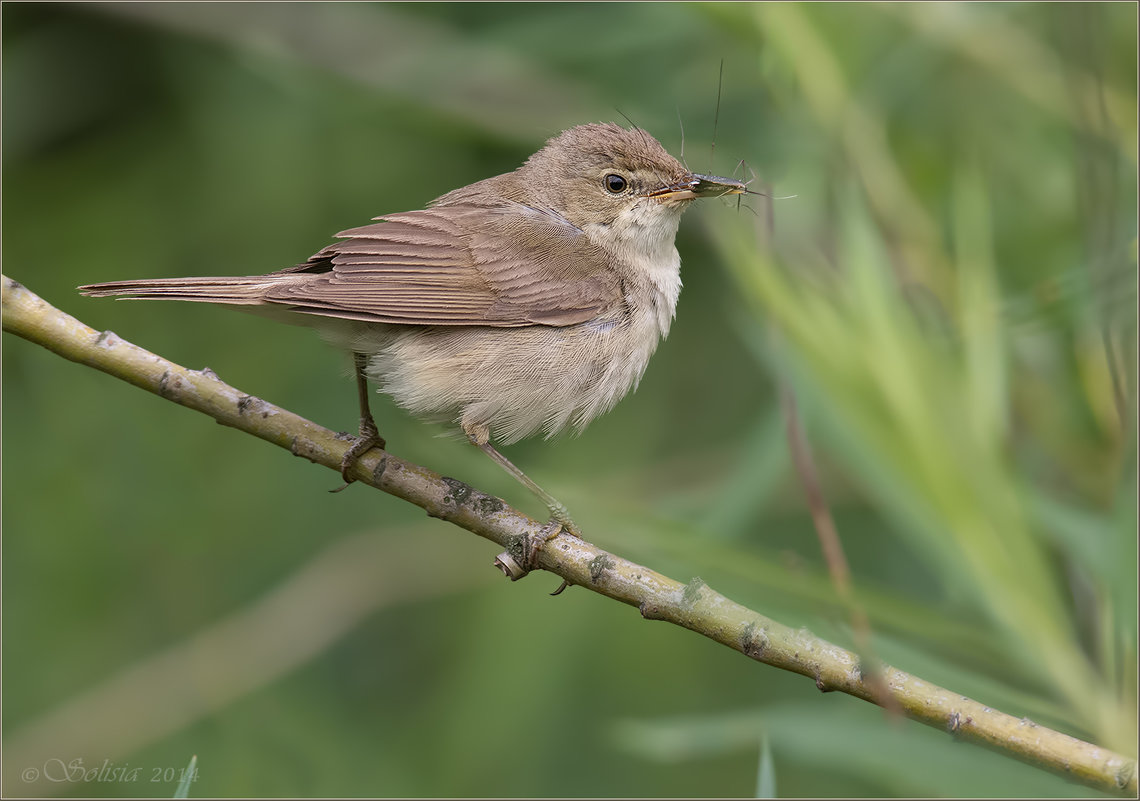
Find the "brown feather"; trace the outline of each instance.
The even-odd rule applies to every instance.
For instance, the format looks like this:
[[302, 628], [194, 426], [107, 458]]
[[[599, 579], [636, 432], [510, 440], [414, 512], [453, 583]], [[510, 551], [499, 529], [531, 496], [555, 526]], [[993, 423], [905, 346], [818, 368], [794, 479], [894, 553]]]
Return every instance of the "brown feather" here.
[[537, 324], [563, 326], [587, 321], [622, 300], [621, 284], [613, 272], [600, 267], [607, 262], [582, 231], [556, 214], [505, 200], [501, 205], [488, 206], [463, 203], [389, 215], [377, 222], [340, 232], [345, 241], [330, 245], [302, 264], [263, 276], [194, 278], [124, 281], [80, 287], [84, 294], [95, 296], [126, 295], [143, 298], [191, 300], [238, 305], [273, 305], [304, 314], [378, 323], [512, 327]]

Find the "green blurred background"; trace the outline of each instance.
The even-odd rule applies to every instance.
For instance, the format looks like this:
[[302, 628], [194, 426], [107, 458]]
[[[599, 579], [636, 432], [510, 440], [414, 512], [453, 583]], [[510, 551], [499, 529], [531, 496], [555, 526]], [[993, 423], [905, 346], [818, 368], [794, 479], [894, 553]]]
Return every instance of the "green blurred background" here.
[[[349, 360], [306, 331], [203, 305], [99, 302], [77, 296], [75, 285], [112, 279], [269, 271], [303, 260], [341, 230], [516, 166], [550, 136], [575, 123], [631, 118], [680, 155], [697, 171], [755, 177], [747, 206], [711, 201], [687, 213], [679, 239], [685, 285], [675, 324], [637, 391], [578, 438], [520, 443], [507, 454], [563, 501], [597, 544], [685, 581], [693, 577], [774, 618], [851, 647], [847, 615], [832, 589], [786, 444], [781, 388], [794, 393], [882, 659], [996, 708], [1136, 754], [1136, 4], [422, 4], [4, 4], [3, 11], [3, 271], [79, 319], [339, 430], [356, 427]], [[3, 793], [168, 797], [193, 753], [200, 762], [191, 796], [749, 796], [772, 788], [781, 796], [1080, 796], [1084, 789], [813, 685], [577, 588], [549, 599], [558, 582], [542, 572], [512, 586], [490, 567], [496, 548], [363, 486], [330, 496], [336, 475], [8, 335], [3, 338]], [[500, 495], [537, 516], [539, 506], [484, 456], [378, 399], [373, 406], [392, 452]]]

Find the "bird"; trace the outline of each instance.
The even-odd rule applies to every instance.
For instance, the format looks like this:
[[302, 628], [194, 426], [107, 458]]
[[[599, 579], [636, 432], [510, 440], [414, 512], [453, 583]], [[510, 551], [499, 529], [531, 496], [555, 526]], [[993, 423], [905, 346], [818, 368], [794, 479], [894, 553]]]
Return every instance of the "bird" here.
[[193, 301], [233, 306], [279, 320], [312, 326], [328, 341], [352, 353], [360, 408], [359, 434], [340, 466], [347, 487], [354, 462], [373, 447], [387, 448], [369, 409], [369, 379], [418, 419], [455, 424], [468, 439], [543, 501], [557, 527], [581, 535], [565, 507], [496, 449], [541, 432], [548, 438], [571, 427], [579, 432], [637, 386], [658, 344], [669, 332], [681, 288], [680, 261], [674, 242], [682, 212], [697, 198], [744, 194], [743, 181], [691, 172], [644, 129], [609, 123], [592, 123], [569, 128], [554, 137], [516, 169], [446, 193], [419, 210], [385, 214], [334, 235], [337, 240], [297, 265], [261, 275], [125, 280], [79, 286], [84, 296]]

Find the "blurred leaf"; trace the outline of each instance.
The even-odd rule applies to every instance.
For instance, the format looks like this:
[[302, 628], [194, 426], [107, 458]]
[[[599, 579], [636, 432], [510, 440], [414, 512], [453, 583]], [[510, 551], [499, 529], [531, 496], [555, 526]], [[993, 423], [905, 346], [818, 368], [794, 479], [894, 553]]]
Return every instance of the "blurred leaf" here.
[[173, 797], [176, 798], [185, 798], [189, 797], [189, 792], [192, 782], [196, 779], [197, 763], [197, 756], [193, 755], [179, 782]]
[[759, 708], [712, 715], [616, 721], [608, 735], [628, 753], [657, 762], [692, 762], [714, 753], [741, 749], [754, 754], [765, 732], [773, 757], [790, 763], [841, 774], [873, 776], [890, 794], [913, 797], [971, 797], [983, 795], [994, 797], [1088, 797], [1088, 792], [1059, 778], [978, 748], [955, 745], [946, 734], [910, 721], [888, 719], [882, 712], [869, 718], [859, 712], [858, 703], [836, 698], [825, 710], [818, 706], [800, 703], [775, 703]]
[[761, 735], [756, 792], [755, 797], [760, 798], [777, 798], [775, 769], [769, 742], [767, 735], [762, 733]]

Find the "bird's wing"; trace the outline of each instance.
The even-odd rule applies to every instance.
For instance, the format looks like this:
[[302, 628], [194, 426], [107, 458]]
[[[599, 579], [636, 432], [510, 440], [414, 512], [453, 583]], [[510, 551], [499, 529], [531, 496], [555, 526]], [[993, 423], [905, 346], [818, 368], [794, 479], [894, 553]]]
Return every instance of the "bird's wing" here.
[[382, 216], [378, 222], [339, 233], [345, 239], [321, 251], [307, 262], [276, 274], [286, 278], [264, 292], [263, 300], [287, 305], [294, 311], [330, 317], [399, 324], [519, 326], [538, 324], [561, 326], [587, 321], [624, 300], [623, 288], [616, 272], [605, 268], [606, 256], [581, 230], [557, 214], [519, 204], [503, 206], [456, 205]]

